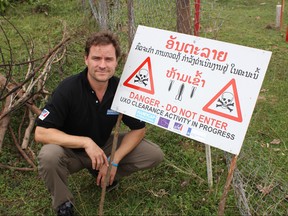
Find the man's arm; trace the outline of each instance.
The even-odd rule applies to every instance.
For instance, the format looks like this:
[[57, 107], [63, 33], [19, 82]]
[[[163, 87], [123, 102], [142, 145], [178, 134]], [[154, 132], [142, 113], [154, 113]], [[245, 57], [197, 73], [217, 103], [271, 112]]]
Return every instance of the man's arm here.
[[146, 129], [144, 128], [141, 129], [136, 130], [132, 130], [126, 134], [123, 138], [121, 143], [119, 147], [116, 151], [115, 153], [113, 162], [118, 163], [139, 144], [144, 137], [145, 135]]
[[87, 154], [90, 158], [92, 162], [92, 168], [98, 170], [104, 163], [107, 167], [108, 165], [107, 157], [103, 151], [91, 138], [82, 136], [76, 136], [67, 134], [57, 129], [53, 128], [46, 128], [38, 126], [37, 126], [35, 130], [35, 140], [36, 142], [40, 142], [44, 144], [56, 144], [66, 148], [84, 148]]
[[[129, 153], [139, 144], [144, 137], [146, 131], [145, 126], [144, 128], [135, 130], [132, 130], [125, 135], [122, 140], [119, 147], [115, 152], [113, 162], [117, 164]], [[97, 185], [101, 185], [103, 187], [107, 172], [107, 167], [101, 167], [100, 170], [96, 180]], [[117, 167], [112, 166], [110, 177], [107, 183], [110, 186], [113, 182], [117, 171]]]

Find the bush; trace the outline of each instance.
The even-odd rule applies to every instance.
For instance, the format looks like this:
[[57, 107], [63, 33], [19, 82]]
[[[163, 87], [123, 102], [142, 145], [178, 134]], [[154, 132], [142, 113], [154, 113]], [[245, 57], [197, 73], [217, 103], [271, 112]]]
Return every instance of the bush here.
[[5, 15], [6, 12], [8, 7], [10, 7], [12, 3], [22, 3], [29, 2], [27, 3], [32, 3], [36, 0], [0, 0], [0, 15], [3, 15], [1, 16]]
[[4, 15], [6, 10], [9, 5], [9, 1], [7, 0], [0, 0], [0, 15]]

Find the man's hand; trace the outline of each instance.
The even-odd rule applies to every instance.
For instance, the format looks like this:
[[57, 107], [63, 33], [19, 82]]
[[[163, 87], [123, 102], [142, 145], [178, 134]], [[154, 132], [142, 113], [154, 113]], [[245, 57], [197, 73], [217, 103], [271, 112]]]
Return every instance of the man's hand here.
[[92, 169], [94, 169], [99, 170], [101, 166], [102, 167], [108, 167], [108, 161], [106, 156], [103, 150], [91, 139], [89, 139], [89, 140], [84, 146], [84, 148], [87, 154], [91, 160], [92, 162]]
[[[99, 187], [100, 183], [102, 188], [104, 187], [105, 179], [106, 181], [106, 176], [108, 171], [108, 167], [104, 165], [100, 168], [97, 178], [96, 183]], [[110, 177], [106, 185], [106, 186], [111, 185], [112, 185], [113, 181], [114, 181], [117, 170], [117, 167], [113, 166], [112, 167], [110, 174]]]

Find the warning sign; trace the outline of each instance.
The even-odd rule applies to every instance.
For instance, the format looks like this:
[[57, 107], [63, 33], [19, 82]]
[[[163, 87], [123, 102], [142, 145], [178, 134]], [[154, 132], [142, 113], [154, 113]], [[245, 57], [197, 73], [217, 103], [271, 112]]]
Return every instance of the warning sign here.
[[147, 57], [143, 62], [128, 78], [124, 83], [123, 85], [131, 88], [145, 92], [150, 94], [154, 94], [154, 87], [152, 71], [151, 62], [150, 57]]
[[236, 84], [235, 79], [233, 79], [219, 91], [203, 108], [203, 112], [204, 111], [220, 116], [230, 119], [235, 121], [242, 122], [242, 115], [239, 100]]
[[239, 154], [242, 146], [257, 99], [271, 56], [271, 52], [224, 42], [143, 26], [138, 26], [118, 87], [111, 109], [118, 112], [128, 115], [156, 126], [234, 154]]

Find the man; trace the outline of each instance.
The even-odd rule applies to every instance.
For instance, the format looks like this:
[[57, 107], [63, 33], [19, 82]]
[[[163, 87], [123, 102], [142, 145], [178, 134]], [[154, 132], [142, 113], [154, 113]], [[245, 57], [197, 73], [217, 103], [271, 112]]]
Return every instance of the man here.
[[[118, 113], [110, 109], [117, 87], [119, 79], [114, 76], [120, 54], [120, 47], [116, 36], [109, 32], [100, 32], [93, 35], [87, 39], [85, 49], [85, 63], [87, 67], [80, 73], [67, 78], [59, 84], [37, 120], [37, 126], [35, 130], [35, 140], [44, 144], [38, 156], [39, 162], [39, 174], [43, 179], [52, 197], [52, 206], [56, 210], [58, 215], [73, 215], [73, 207], [74, 203], [73, 196], [67, 186], [67, 181], [68, 175], [79, 171], [86, 168], [95, 176], [97, 185], [103, 187], [108, 168], [113, 138], [112, 130], [116, 123], [117, 119]], [[131, 117], [123, 115], [122, 120], [130, 129], [130, 131], [119, 135], [117, 149], [115, 153], [108, 185], [112, 186], [117, 185], [120, 178], [129, 175], [134, 172], [156, 166], [163, 160], [163, 153], [158, 146], [144, 139], [145, 131], [145, 123]]]

